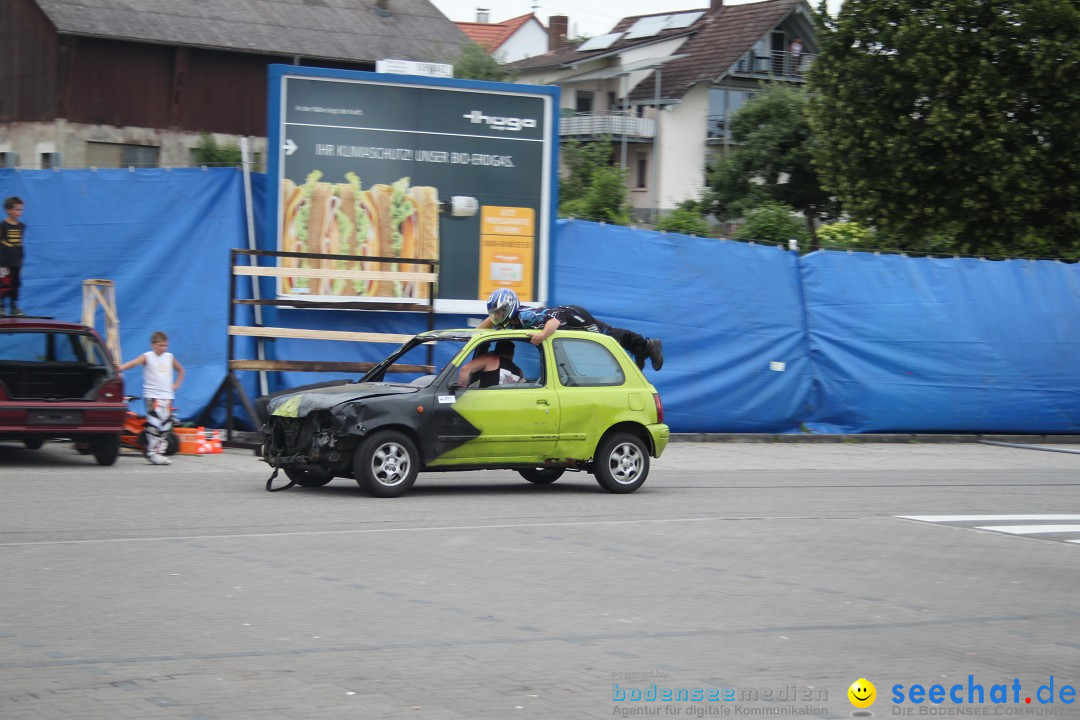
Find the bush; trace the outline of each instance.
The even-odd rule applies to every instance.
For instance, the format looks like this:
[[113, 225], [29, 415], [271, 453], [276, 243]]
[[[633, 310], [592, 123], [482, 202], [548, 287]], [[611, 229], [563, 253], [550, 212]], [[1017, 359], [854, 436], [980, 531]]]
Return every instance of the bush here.
[[242, 154], [239, 145], [234, 142], [219, 145], [211, 134], [204, 132], [200, 134], [199, 143], [192, 149], [197, 164], [207, 166], [236, 166], [242, 164]]
[[790, 239], [794, 238], [801, 244], [808, 242], [809, 236], [804, 220], [795, 215], [791, 207], [778, 203], [766, 203], [748, 211], [738, 233], [740, 238], [757, 241], [786, 245]]
[[656, 230], [702, 236], [708, 235], [709, 227], [704, 218], [696, 211], [686, 207], [680, 206], [660, 218], [655, 227]]
[[818, 228], [817, 232], [819, 240], [822, 246], [844, 249], [854, 249], [858, 248], [871, 249], [878, 247], [876, 233], [871, 229], [856, 222], [839, 222], [825, 225]]

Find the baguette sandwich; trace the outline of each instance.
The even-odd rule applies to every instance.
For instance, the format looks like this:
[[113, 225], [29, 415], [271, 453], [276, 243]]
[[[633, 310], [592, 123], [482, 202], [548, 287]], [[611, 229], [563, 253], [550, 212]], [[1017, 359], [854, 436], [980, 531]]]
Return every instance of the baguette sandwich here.
[[[322, 172], [314, 171], [301, 186], [287, 179], [282, 182], [283, 229], [281, 247], [283, 251], [340, 255], [360, 258], [369, 257], [437, 259], [439, 251], [439, 206], [437, 190], [432, 187], [410, 187], [408, 177], [391, 184], [376, 184], [363, 191], [358, 175], [346, 173], [346, 183], [320, 182]], [[281, 280], [283, 293], [342, 297], [347, 296], [427, 298], [428, 284], [414, 281], [288, 277]], [[425, 271], [429, 267], [410, 263], [373, 262], [360, 260], [282, 258], [281, 267], [350, 270]]]

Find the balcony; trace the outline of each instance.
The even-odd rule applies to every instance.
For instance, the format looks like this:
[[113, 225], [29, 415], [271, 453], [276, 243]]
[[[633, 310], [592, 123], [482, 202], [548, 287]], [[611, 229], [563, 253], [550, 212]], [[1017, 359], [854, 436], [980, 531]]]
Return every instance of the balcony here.
[[577, 113], [561, 117], [559, 132], [561, 139], [594, 140], [604, 136], [610, 136], [614, 139], [620, 139], [625, 135], [629, 140], [640, 141], [650, 141], [655, 138], [656, 130], [655, 119], [643, 118], [622, 112], [612, 112], [599, 112]]
[[773, 51], [764, 55], [756, 55], [749, 53], [743, 56], [736, 65], [733, 74], [744, 77], [750, 77], [762, 79], [772, 78], [796, 82], [801, 82], [805, 80], [805, 76], [817, 55], [804, 53], [798, 55], [785, 51]]

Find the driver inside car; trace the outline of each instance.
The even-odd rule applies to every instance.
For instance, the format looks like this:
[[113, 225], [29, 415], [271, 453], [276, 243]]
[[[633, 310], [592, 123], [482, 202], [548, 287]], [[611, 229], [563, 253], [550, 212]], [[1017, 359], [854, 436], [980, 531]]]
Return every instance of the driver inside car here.
[[524, 377], [524, 373], [513, 361], [515, 349], [513, 341], [501, 340], [495, 344], [494, 352], [485, 352], [462, 366], [459, 372], [458, 385], [463, 388], [468, 387], [471, 382], [476, 381], [478, 389], [505, 384], [520, 383]]

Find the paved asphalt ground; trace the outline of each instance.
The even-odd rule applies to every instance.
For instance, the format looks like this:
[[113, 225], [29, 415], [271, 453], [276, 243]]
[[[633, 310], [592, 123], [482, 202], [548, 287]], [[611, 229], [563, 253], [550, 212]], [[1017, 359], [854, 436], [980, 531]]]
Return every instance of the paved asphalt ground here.
[[[57, 442], [33, 453], [10, 444], [0, 447], [0, 717], [24, 719], [532, 718], [681, 717], [851, 717], [847, 686], [862, 677], [877, 685], [874, 716], [972, 713], [990, 716], [1080, 717], [1062, 698], [1063, 686], [1080, 687], [1080, 543], [1080, 455], [973, 444], [849, 444], [673, 443], [640, 492], [626, 496], [604, 494], [588, 474], [569, 474], [551, 486], [532, 486], [509, 472], [422, 475], [413, 492], [396, 500], [371, 499], [346, 479], [321, 488], [265, 493], [266, 466], [239, 449], [209, 457], [181, 457], [163, 469], [130, 455], [106, 469]], [[943, 685], [946, 702], [893, 705], [892, 686]], [[1054, 532], [1020, 531], [1027, 519], [983, 516], [1073, 515], [1036, 521]], [[682, 690], [688, 699], [633, 701], [634, 694]], [[1036, 691], [1053, 676], [1055, 703], [1040, 705]], [[968, 704], [968, 684], [983, 686], [984, 704]], [[994, 684], [1007, 685], [1008, 704], [990, 702]], [[977, 515], [941, 522], [900, 516]]]

